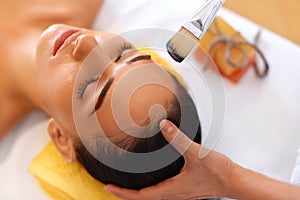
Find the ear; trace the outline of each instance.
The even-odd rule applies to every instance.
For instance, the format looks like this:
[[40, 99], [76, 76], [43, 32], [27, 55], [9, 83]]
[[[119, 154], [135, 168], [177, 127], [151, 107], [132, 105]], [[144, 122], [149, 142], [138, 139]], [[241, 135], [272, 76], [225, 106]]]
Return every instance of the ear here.
[[72, 137], [67, 134], [66, 133], [52, 117], [48, 122], [48, 126], [47, 127], [50, 137], [61, 154], [66, 161], [71, 163], [72, 162], [76, 161], [76, 156], [75, 149], [73, 143]]

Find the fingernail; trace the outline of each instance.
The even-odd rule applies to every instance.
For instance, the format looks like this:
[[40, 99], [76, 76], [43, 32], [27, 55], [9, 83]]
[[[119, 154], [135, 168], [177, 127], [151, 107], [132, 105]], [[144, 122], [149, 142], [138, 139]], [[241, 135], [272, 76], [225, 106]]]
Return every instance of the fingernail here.
[[111, 192], [109, 193], [113, 192], [113, 188], [112, 188], [109, 186], [104, 186], [104, 189], [109, 192]]
[[160, 127], [161, 131], [162, 131], [168, 134], [172, 132], [173, 131], [173, 127], [171, 123], [166, 120], [162, 120], [160, 123]]

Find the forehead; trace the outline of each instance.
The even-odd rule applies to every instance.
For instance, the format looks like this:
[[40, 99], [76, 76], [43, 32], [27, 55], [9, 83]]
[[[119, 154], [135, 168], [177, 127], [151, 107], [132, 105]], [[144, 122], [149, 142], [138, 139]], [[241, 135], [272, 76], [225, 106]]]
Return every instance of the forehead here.
[[174, 97], [175, 83], [168, 72], [158, 65], [149, 65], [147, 66], [142, 66], [131, 69], [122, 69], [117, 73], [115, 74], [114, 81], [109, 90], [100, 109], [96, 113], [100, 125], [104, 132], [109, 135], [127, 131], [124, 129], [129, 129], [133, 127], [147, 125], [152, 118], [162, 117], [166, 114], [166, 110], [170, 102]]

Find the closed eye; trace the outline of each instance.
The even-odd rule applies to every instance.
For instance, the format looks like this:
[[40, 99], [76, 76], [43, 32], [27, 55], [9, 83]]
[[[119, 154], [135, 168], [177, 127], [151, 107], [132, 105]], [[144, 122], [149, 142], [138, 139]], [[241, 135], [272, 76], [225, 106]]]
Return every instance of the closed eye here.
[[127, 42], [123, 43], [122, 44], [117, 50], [117, 59], [116, 57], [115, 62], [118, 62], [126, 50], [133, 49], [133, 48], [132, 44], [131, 44]]
[[81, 83], [79, 85], [76, 92], [77, 94], [77, 98], [82, 99], [83, 99], [83, 96], [87, 87], [91, 84], [98, 81], [99, 79], [99, 77], [95, 77], [97, 78], [88, 79], [90, 80], [85, 80]]

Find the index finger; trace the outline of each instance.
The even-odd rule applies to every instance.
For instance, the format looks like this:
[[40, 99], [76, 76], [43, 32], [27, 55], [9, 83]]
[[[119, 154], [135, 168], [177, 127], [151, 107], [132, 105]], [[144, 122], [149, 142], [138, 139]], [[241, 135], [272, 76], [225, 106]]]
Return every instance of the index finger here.
[[199, 156], [200, 150], [204, 149], [201, 145], [194, 142], [185, 134], [178, 129], [173, 123], [168, 120], [162, 120], [160, 124], [161, 131], [166, 140], [181, 154], [182, 154], [187, 161], [192, 160], [193, 160]]

